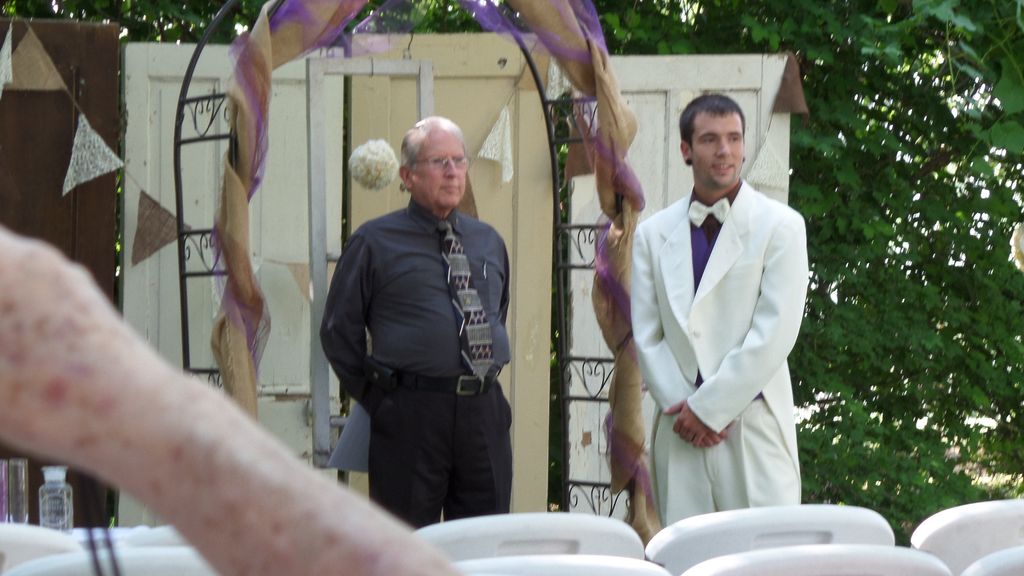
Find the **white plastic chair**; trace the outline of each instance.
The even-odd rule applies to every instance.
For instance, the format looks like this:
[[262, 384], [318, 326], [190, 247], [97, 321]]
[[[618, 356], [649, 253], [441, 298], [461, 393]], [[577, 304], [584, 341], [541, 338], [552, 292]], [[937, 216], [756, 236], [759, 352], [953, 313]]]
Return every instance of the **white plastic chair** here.
[[801, 505], [751, 508], [711, 513], [686, 518], [664, 528], [653, 537], [646, 547], [647, 558], [666, 567], [670, 573], [677, 575], [701, 562], [718, 556], [767, 548], [813, 544], [865, 544], [895, 546], [894, 533], [886, 520], [878, 513], [865, 508], [822, 504], [805, 504]]
[[3, 558], [0, 562], [0, 574], [24, 562], [37, 558], [50, 555], [81, 551], [82, 547], [73, 536], [62, 532], [29, 524], [7, 523], [0, 523], [0, 554]]
[[523, 513], [483, 516], [448, 521], [424, 527], [415, 532], [418, 536], [444, 552], [454, 561], [506, 556], [549, 554], [595, 554], [644, 559], [644, 545], [633, 528], [620, 520], [601, 516], [561, 512], [543, 513]]
[[1012, 499], [968, 504], [939, 511], [926, 519], [912, 532], [911, 547], [934, 554], [947, 564], [954, 575], [960, 575], [969, 564], [991, 553], [1024, 544], [1024, 500]]
[[1017, 546], [986, 555], [972, 563], [963, 571], [961, 576], [1021, 576], [1024, 572], [1024, 546]]
[[[194, 548], [183, 546], [162, 546], [158, 547], [118, 547], [115, 552], [121, 576], [217, 576], [216, 572], [198, 553]], [[84, 551], [45, 557], [26, 562], [6, 573], [2, 576], [81, 576], [93, 574], [93, 560], [90, 552]], [[107, 573], [112, 570], [108, 551], [103, 549], [98, 552], [100, 565]]]
[[545, 554], [483, 558], [455, 562], [456, 568], [467, 576], [489, 576], [493, 575], [512, 576], [671, 576], [669, 572], [654, 563], [639, 559], [616, 556], [581, 554]]
[[139, 547], [140, 546], [188, 546], [189, 544], [173, 526], [167, 525], [163, 525], [144, 530], [133, 530], [120, 539], [119, 543], [125, 546]]
[[846, 544], [817, 544], [779, 547], [732, 554], [709, 559], [683, 572], [681, 576], [952, 576], [948, 568], [938, 559], [931, 555], [910, 548], [885, 545]]

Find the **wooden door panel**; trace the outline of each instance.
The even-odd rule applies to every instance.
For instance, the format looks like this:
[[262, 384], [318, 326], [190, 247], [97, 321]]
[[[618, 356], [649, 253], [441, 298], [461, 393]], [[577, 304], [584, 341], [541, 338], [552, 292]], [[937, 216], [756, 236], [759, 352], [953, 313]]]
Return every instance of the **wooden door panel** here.
[[[65, 196], [62, 192], [79, 114], [84, 114], [93, 128], [116, 153], [119, 148], [120, 131], [118, 70], [119, 66], [118, 26], [59, 21], [0, 19], [0, 39], [13, 27], [12, 46], [15, 54], [30, 27], [69, 90], [49, 91], [4, 89], [0, 103], [0, 224], [21, 234], [46, 241], [88, 269], [104, 294], [113, 301], [116, 293], [116, 173], [110, 173], [80, 185]], [[29, 496], [30, 522], [38, 523], [38, 489], [42, 482], [41, 465], [53, 462], [29, 455]], [[92, 502], [85, 499], [79, 475], [72, 469], [68, 478], [75, 492], [75, 525], [85, 525], [84, 506], [91, 504], [105, 510], [105, 494], [97, 494]], [[9, 447], [0, 445], [0, 459], [27, 455]]]

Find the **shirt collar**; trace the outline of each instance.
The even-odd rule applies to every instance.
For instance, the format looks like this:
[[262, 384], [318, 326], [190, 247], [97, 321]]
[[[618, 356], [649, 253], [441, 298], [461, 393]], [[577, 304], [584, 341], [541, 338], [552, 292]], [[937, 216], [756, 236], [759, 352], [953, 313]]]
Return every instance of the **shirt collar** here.
[[[728, 200], [731, 207], [734, 204], [739, 192], [743, 185], [743, 181], [739, 180], [733, 189], [728, 192], [725, 196]], [[701, 202], [691, 190], [691, 202]]]
[[[430, 231], [436, 231], [440, 220], [431, 212], [411, 198], [407, 208], [407, 212], [412, 220], [426, 229]], [[446, 219], [454, 230], [458, 233], [459, 229], [458, 222], [459, 224], [458, 209], [453, 209]]]

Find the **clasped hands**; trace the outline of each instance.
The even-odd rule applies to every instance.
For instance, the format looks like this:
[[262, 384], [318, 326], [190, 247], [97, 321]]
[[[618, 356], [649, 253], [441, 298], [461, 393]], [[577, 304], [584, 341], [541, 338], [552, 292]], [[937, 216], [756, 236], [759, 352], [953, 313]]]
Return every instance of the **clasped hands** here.
[[673, 430], [682, 440], [699, 448], [710, 448], [722, 442], [727, 437], [728, 427], [720, 433], [716, 432], [701, 421], [688, 405], [687, 401], [683, 400], [662, 411], [666, 415], [677, 415], [673, 424]]

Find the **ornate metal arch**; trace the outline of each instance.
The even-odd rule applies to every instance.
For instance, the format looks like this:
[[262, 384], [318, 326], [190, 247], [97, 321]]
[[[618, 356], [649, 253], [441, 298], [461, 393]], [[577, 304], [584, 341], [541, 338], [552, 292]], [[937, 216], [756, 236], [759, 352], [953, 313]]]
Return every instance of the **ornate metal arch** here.
[[213, 227], [192, 228], [185, 221], [185, 210], [182, 174], [182, 152], [186, 147], [225, 139], [229, 144], [229, 155], [234, 150], [232, 134], [217, 131], [217, 117], [227, 114], [227, 95], [223, 92], [195, 95], [190, 93], [193, 77], [198, 61], [213, 35], [224, 21], [237, 8], [238, 0], [228, 0], [220, 9], [206, 29], [192, 55], [185, 73], [176, 107], [173, 143], [173, 168], [176, 209], [180, 312], [183, 369], [196, 374], [205, 375], [210, 382], [220, 385], [220, 370], [213, 366], [194, 367], [190, 348], [189, 307], [189, 285], [191, 281], [225, 275], [226, 271], [217, 268], [212, 249]]
[[[569, 458], [571, 453], [570, 420], [571, 408], [578, 403], [596, 403], [610, 408], [607, 394], [616, 365], [610, 353], [606, 356], [579, 356], [572, 353], [570, 277], [574, 270], [594, 271], [594, 252], [601, 228], [597, 223], [579, 224], [571, 222], [571, 204], [570, 183], [565, 177], [561, 155], [569, 145], [581, 143], [585, 128], [579, 124], [578, 111], [594, 99], [567, 96], [550, 99], [543, 88], [546, 84], [528, 47], [517, 36], [517, 42], [529, 67], [540, 97], [546, 123], [552, 179], [553, 219], [553, 266], [552, 275], [556, 300], [554, 310], [556, 334], [552, 336], [556, 360], [561, 412], [562, 487], [561, 506], [563, 510], [589, 509], [594, 514], [614, 516], [624, 493], [613, 494], [610, 483], [575, 477]], [[628, 495], [624, 506], [629, 506]]]

